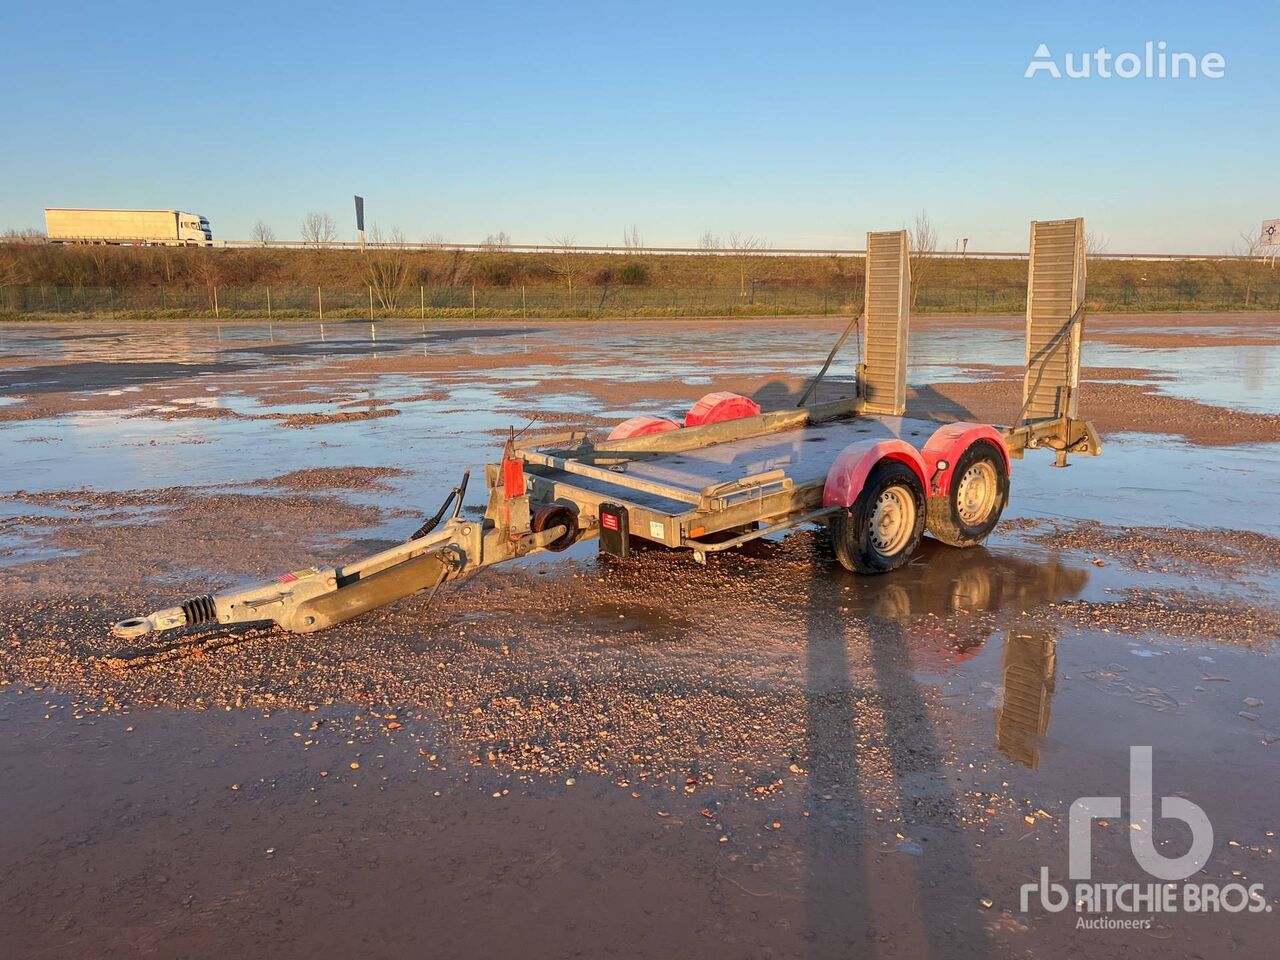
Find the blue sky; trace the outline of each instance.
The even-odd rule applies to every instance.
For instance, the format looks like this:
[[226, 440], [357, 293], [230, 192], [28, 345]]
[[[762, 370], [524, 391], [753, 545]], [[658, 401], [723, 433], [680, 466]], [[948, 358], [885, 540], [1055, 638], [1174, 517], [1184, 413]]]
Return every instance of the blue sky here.
[[[243, 238], [260, 218], [282, 239], [295, 239], [304, 213], [330, 211], [344, 236], [354, 235], [351, 194], [366, 196], [369, 219], [414, 239], [476, 240], [501, 230], [523, 243], [570, 235], [582, 243], [616, 243], [633, 223], [649, 245], [693, 245], [705, 231], [752, 235], [781, 246], [860, 246], [866, 229], [895, 229], [926, 209], [945, 246], [966, 235], [972, 249], [1023, 249], [1029, 219], [1084, 215], [1113, 251], [1219, 252], [1280, 211], [1277, 181], [1280, 8], [1273, 4], [1139, 3], [968, 3], [859, 6], [851, 3], [272, 3], [120, 3], [8, 3], [0, 14], [5, 69], [0, 74], [0, 228], [40, 226], [43, 206], [175, 207], [207, 215], [218, 237]], [[1023, 79], [1024, 68], [1041, 41], [1054, 53], [1139, 50], [1148, 39], [1199, 54], [1217, 50], [1227, 58], [1226, 77], [1218, 80]]]

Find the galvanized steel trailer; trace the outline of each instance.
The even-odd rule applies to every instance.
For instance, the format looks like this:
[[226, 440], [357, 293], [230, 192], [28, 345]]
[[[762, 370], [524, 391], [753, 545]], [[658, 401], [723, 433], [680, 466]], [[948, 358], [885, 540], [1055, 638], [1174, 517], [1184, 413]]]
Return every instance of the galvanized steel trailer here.
[[[864, 573], [886, 573], [908, 561], [925, 532], [957, 548], [977, 545], [994, 529], [1008, 498], [1011, 463], [1028, 449], [1049, 448], [1063, 466], [1069, 454], [1097, 455], [1101, 444], [1091, 425], [1076, 416], [1086, 273], [1083, 219], [1032, 223], [1022, 410], [1010, 427], [974, 422], [943, 423], [904, 416], [911, 280], [907, 232], [868, 233], [864, 312], [850, 324], [796, 408], [763, 412], [751, 399], [730, 393], [711, 393], [694, 404], [682, 423], [651, 416], [632, 417], [599, 443], [582, 431], [506, 443], [501, 462], [485, 467], [489, 498], [483, 520], [461, 515], [468, 477], [450, 493], [436, 515], [406, 542], [348, 566], [295, 570], [267, 583], [196, 597], [174, 607], [119, 622], [113, 632], [126, 639], [184, 626], [272, 621], [291, 632], [315, 631], [502, 561], [598, 538], [601, 551], [625, 558], [636, 540], [690, 552], [695, 562], [763, 536], [815, 522], [829, 523], [836, 555], [845, 568]], [[854, 397], [809, 403], [844, 340], [859, 326], [865, 334], [865, 359], [858, 367]]]

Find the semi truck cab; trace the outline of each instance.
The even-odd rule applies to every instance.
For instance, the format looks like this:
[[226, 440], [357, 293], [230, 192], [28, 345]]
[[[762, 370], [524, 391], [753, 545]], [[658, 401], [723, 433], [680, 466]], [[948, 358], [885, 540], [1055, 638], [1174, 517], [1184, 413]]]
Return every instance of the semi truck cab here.
[[178, 240], [185, 242], [194, 242], [202, 244], [212, 241], [212, 236], [209, 221], [206, 217], [183, 213], [178, 213]]

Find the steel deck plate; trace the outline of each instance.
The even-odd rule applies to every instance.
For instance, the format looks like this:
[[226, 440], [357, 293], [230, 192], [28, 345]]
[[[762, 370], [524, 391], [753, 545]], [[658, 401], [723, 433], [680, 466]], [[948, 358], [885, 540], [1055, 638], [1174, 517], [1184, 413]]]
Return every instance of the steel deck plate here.
[[690, 505], [636, 489], [627, 483], [629, 478], [665, 484], [696, 494], [706, 487], [781, 468], [797, 487], [824, 480], [832, 463], [845, 447], [860, 440], [901, 437], [920, 449], [941, 423], [930, 420], [882, 415], [864, 415], [729, 441], [690, 450], [660, 454], [628, 462], [610, 470], [617, 475], [616, 484], [552, 468], [536, 468], [536, 473], [560, 483], [605, 495], [613, 495], [655, 511], [677, 516], [690, 510]]

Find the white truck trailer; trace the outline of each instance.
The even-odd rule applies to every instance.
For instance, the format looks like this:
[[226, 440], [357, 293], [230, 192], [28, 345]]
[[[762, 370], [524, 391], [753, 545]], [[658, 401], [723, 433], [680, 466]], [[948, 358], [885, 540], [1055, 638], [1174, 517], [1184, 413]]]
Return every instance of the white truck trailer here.
[[150, 244], [179, 245], [208, 245], [212, 239], [209, 221], [203, 216], [174, 210], [87, 209], [82, 208], [45, 208], [46, 235], [51, 242], [73, 243]]

